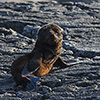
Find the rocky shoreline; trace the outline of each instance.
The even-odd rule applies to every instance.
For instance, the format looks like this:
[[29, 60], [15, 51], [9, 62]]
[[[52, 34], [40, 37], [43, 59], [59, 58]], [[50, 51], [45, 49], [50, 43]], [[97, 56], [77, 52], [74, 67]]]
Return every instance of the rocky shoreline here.
[[[66, 2], [48, 1], [42, 2], [44, 1], [35, 2], [29, 1], [24, 3], [8, 2], [0, 2], [0, 99], [3, 100], [99, 100], [100, 98], [100, 3], [98, 2], [94, 2], [89, 4], [82, 2]], [[14, 89], [15, 83], [10, 73], [10, 67], [12, 63], [18, 56], [31, 52], [34, 47], [35, 41], [36, 41], [37, 31], [42, 25], [46, 24], [49, 23], [54, 23], [58, 25], [64, 29], [64, 33], [63, 46], [61, 57], [67, 62], [72, 60], [76, 60], [81, 62], [81, 63], [68, 68], [63, 69], [59, 69], [55, 67], [53, 68], [49, 74], [41, 78], [41, 79], [36, 88], [31, 91], [27, 91], [17, 90]]]

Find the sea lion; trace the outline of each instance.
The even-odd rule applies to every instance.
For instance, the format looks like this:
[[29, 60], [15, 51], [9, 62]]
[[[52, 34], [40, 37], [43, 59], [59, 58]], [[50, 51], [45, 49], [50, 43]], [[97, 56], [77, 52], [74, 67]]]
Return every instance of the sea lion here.
[[[45, 25], [39, 29], [38, 34], [38, 38], [36, 42], [35, 47], [32, 51], [31, 53], [23, 55], [24, 56], [21, 56], [15, 60], [12, 64], [11, 69], [11, 73], [13, 77], [17, 84], [18, 85], [23, 85], [25, 88], [27, 84], [28, 83], [30, 82], [29, 77], [35, 76], [40, 77], [41, 77], [49, 73], [50, 70], [52, 69], [53, 65], [57, 66], [61, 66], [59, 67], [64, 68], [70, 65], [69, 63], [69, 65], [62, 60], [60, 56], [61, 52], [62, 44], [63, 35], [62, 31], [63, 33], [62, 27], [61, 29], [58, 25], [54, 24], [47, 24]], [[24, 68], [24, 66], [28, 61], [27, 69], [29, 72], [33, 72], [33, 73], [26, 75], [28, 76], [21, 75]]]

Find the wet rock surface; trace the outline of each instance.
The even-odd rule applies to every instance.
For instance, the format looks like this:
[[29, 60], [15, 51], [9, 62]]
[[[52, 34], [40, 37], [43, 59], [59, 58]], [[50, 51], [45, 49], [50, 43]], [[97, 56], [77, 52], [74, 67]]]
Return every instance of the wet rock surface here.
[[[100, 3], [98, 2], [94, 2], [89, 4], [82, 2], [61, 2], [61, 3], [54, 1], [45, 1], [34, 2], [28, 1], [30, 2], [21, 3], [9, 2], [0, 2], [0, 99], [3, 100], [38, 100], [99, 100], [100, 98]], [[61, 57], [62, 57], [64, 61], [75, 60], [81, 61], [81, 63], [64, 69], [59, 69], [55, 67], [51, 70], [49, 74], [41, 78], [36, 88], [31, 91], [27, 91], [17, 90], [14, 89], [15, 85], [15, 83], [10, 73], [10, 68], [12, 63], [18, 56], [31, 52], [34, 47], [37, 35], [38, 28], [47, 23], [54, 23], [58, 25], [64, 29], [64, 33], [63, 34], [64, 38], [63, 41], [63, 45]]]

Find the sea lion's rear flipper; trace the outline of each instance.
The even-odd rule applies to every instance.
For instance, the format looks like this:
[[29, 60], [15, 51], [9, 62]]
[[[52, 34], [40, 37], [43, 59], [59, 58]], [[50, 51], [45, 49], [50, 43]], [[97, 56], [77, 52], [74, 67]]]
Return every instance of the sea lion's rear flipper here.
[[36, 88], [37, 83], [40, 79], [40, 77], [29, 77], [30, 83], [27, 84], [26, 89], [27, 90], [31, 90], [35, 88]]
[[25, 64], [28, 60], [28, 58], [27, 54], [22, 56], [21, 56], [16, 59], [12, 64], [11, 69], [11, 73], [13, 77], [17, 84], [19, 84], [24, 83], [22, 81], [26, 82], [25, 81], [27, 82], [28, 80], [24, 78], [26, 77], [22, 77], [22, 75], [21, 74]]
[[63, 61], [61, 57], [59, 56], [57, 60], [54, 64], [53, 66], [56, 66], [62, 68], [71, 67], [69, 66], [75, 65], [79, 63], [81, 63], [81, 61], [71, 60], [73, 61], [67, 62], [67, 63]]

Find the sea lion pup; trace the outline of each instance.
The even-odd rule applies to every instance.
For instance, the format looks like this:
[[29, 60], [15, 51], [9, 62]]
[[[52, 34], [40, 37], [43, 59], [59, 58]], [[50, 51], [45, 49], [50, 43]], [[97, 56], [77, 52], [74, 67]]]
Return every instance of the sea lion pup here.
[[[18, 85], [23, 85], [25, 88], [28, 82], [29, 83], [30, 82], [29, 77], [38, 76], [36, 77], [41, 77], [49, 73], [49, 72], [53, 66], [53, 65], [57, 66], [61, 66], [59, 67], [64, 68], [68, 66], [60, 57], [61, 52], [62, 42], [63, 37], [62, 30], [60, 27], [55, 24], [47, 24], [45, 25], [41, 28], [39, 29], [38, 34], [38, 38], [36, 42], [35, 47], [31, 53], [21, 56], [15, 60], [12, 64], [11, 69], [11, 73], [13, 77], [17, 84]], [[25, 76], [23, 75], [21, 75], [24, 68], [24, 66], [28, 61], [27, 69], [29, 72], [33, 72], [32, 73]]]

